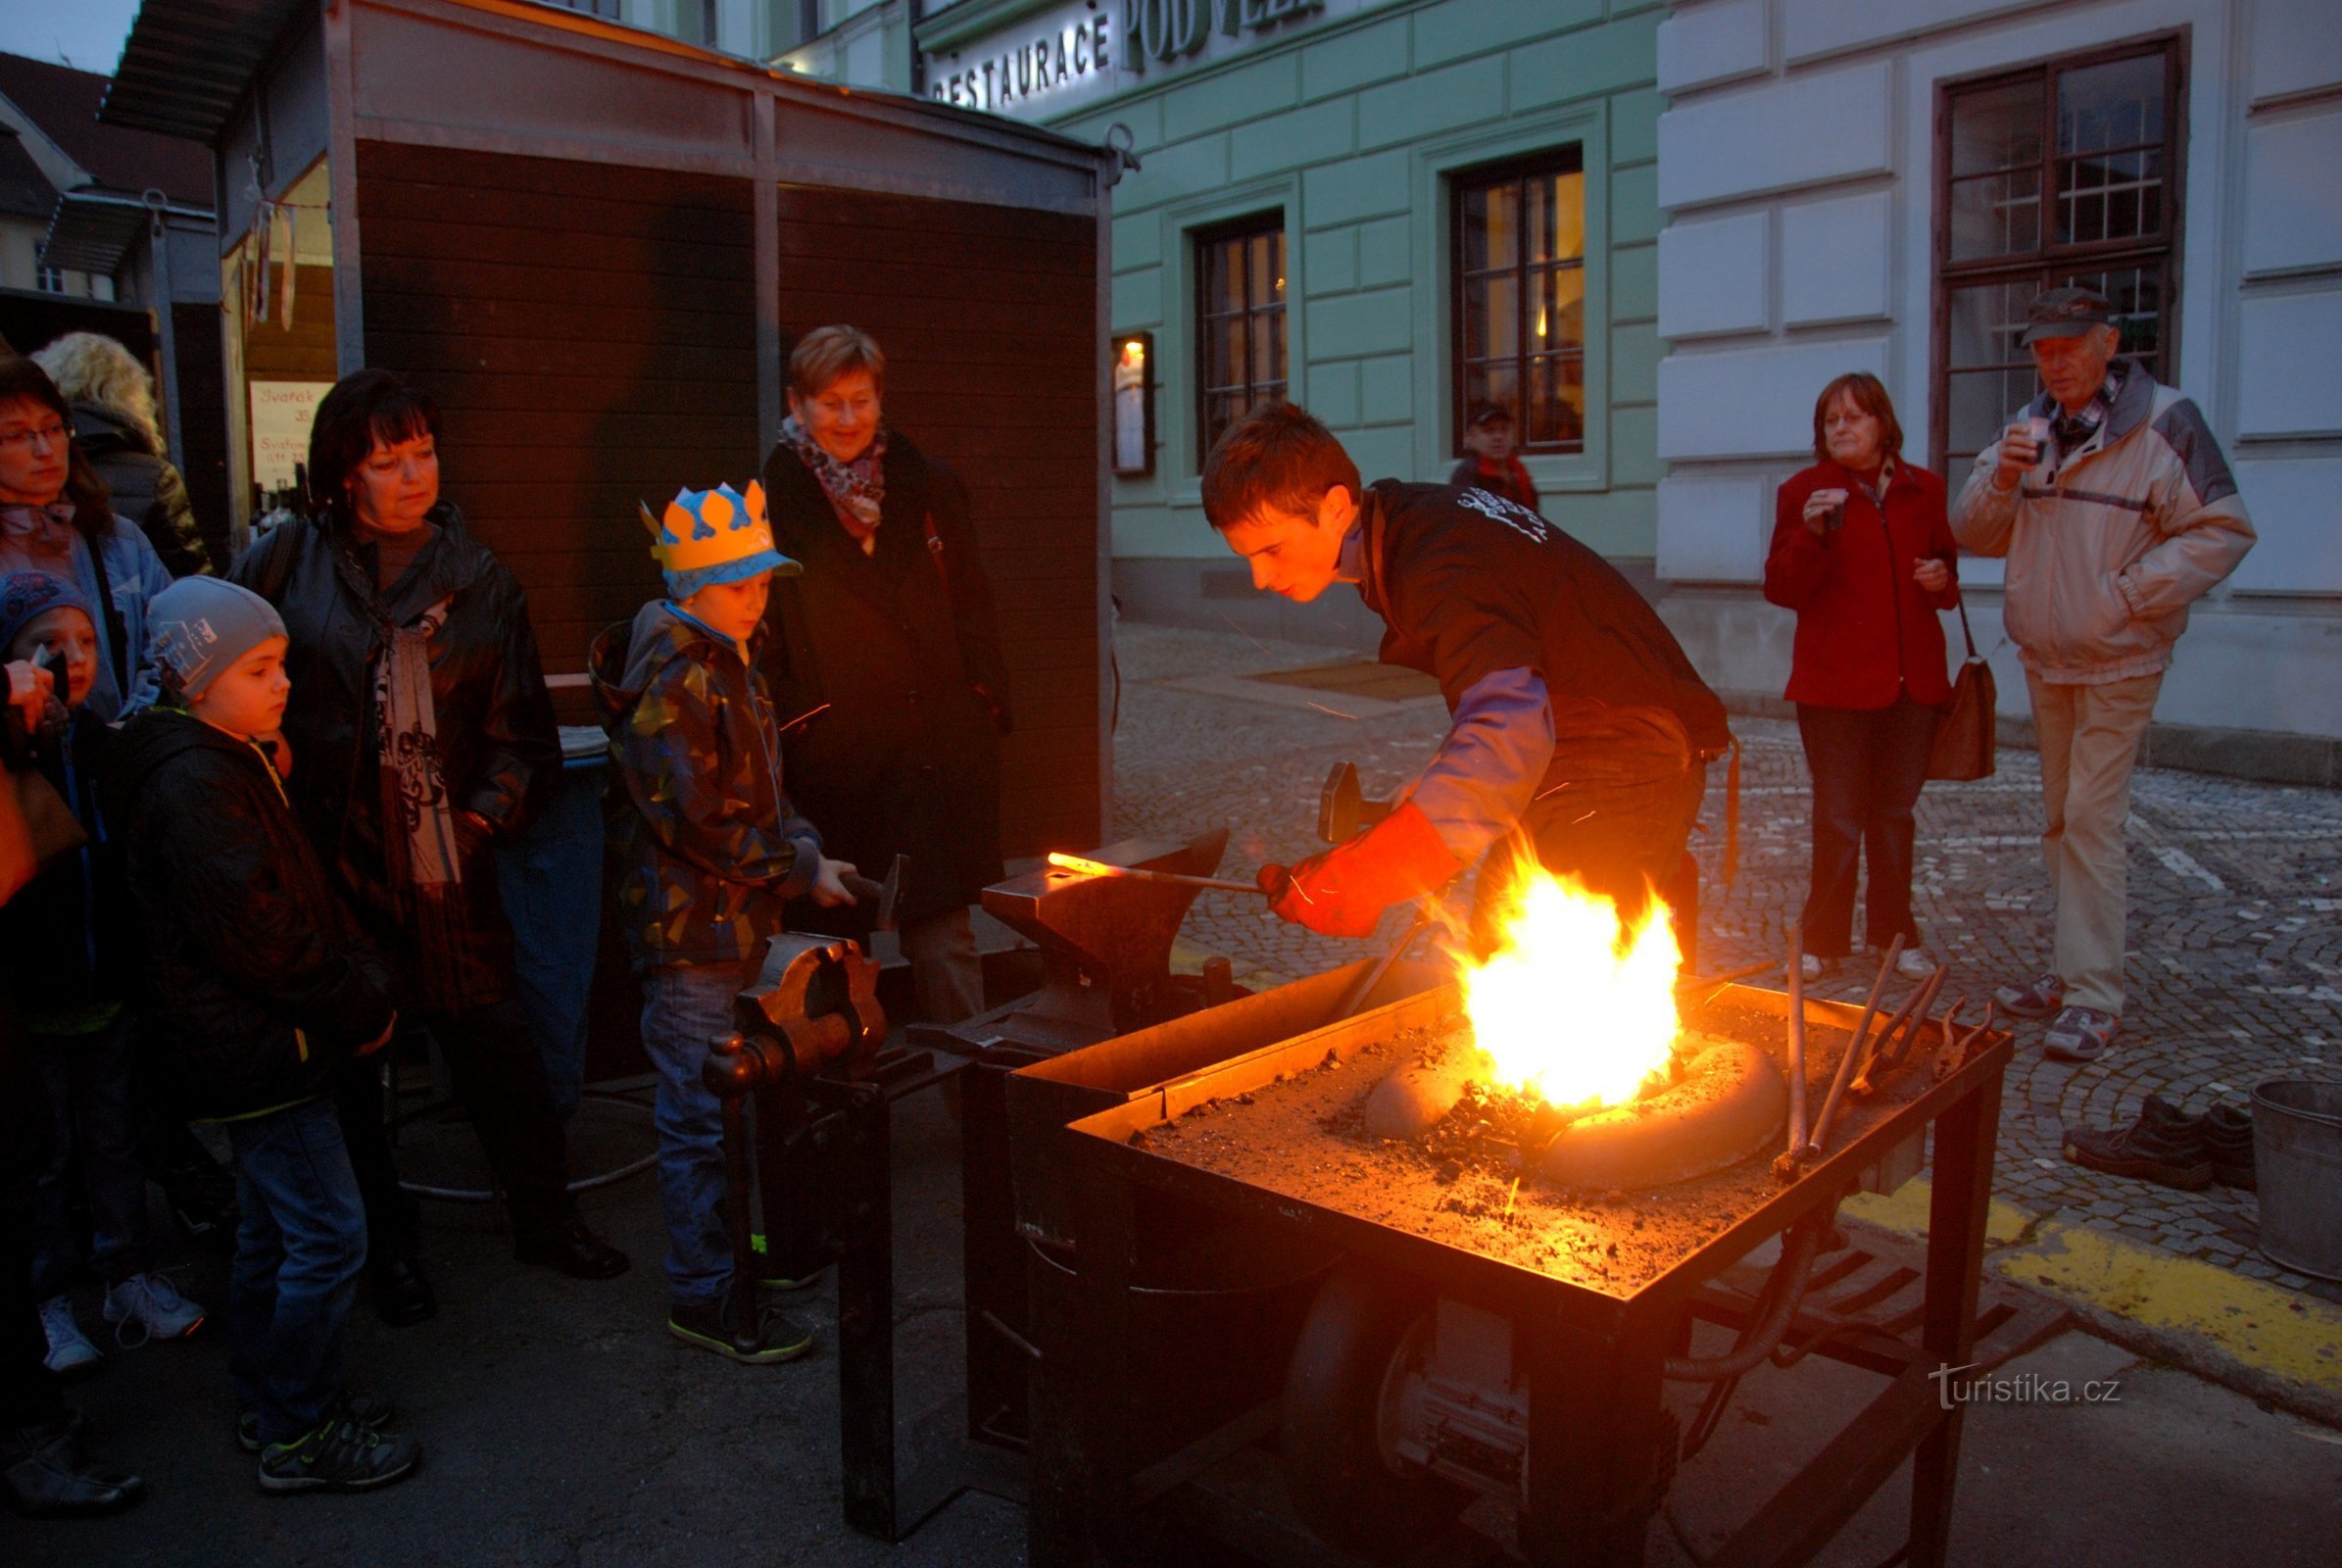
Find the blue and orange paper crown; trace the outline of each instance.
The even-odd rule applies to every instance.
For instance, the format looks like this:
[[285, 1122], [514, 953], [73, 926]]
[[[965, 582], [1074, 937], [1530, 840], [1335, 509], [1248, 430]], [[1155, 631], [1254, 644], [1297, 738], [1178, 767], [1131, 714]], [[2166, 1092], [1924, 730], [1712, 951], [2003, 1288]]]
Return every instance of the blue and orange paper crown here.
[[647, 506], [640, 507], [641, 518], [653, 537], [652, 553], [661, 567], [670, 596], [680, 601], [709, 584], [735, 582], [768, 570], [793, 575], [803, 570], [801, 564], [778, 553], [766, 513], [761, 485], [752, 480], [744, 496], [725, 483], [699, 493], [684, 487], [666, 507], [662, 517], [654, 517]]

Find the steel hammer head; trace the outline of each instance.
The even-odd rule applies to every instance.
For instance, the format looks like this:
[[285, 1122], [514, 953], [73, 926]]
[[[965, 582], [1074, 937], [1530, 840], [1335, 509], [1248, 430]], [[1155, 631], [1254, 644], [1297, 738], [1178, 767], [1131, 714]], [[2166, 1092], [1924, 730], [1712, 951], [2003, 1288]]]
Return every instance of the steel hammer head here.
[[1337, 845], [1346, 842], [1364, 828], [1374, 825], [1390, 813], [1392, 802], [1368, 800], [1362, 796], [1355, 763], [1344, 761], [1334, 765], [1321, 791], [1318, 830], [1323, 842]]
[[906, 856], [899, 853], [893, 858], [887, 874], [879, 887], [874, 929], [890, 931], [897, 929], [896, 911], [906, 864]]

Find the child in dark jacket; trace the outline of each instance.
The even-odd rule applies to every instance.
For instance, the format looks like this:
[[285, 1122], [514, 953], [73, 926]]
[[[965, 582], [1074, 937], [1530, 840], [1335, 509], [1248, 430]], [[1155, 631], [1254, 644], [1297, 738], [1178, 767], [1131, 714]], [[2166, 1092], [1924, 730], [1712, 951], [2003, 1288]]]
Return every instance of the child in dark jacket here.
[[413, 1438], [387, 1429], [388, 1404], [344, 1394], [341, 1366], [347, 1322], [366, 1250], [365, 1214], [330, 1095], [339, 1063], [386, 1044], [396, 1019], [382, 977], [292, 814], [274, 765], [253, 737], [276, 732], [289, 691], [284, 623], [262, 598], [222, 579], [192, 577], [171, 585], [151, 606], [155, 659], [179, 705], [142, 712], [116, 739], [107, 796], [123, 839], [167, 1075], [187, 1115], [220, 1123], [236, 1152], [241, 1218], [226, 1316], [240, 1437], [259, 1453], [258, 1480], [266, 1492], [365, 1490], [412, 1472], [420, 1452]]
[[[64, 1374], [94, 1365], [101, 1353], [75, 1323], [70, 1287], [86, 1262], [107, 1284], [102, 1308], [122, 1347], [191, 1335], [206, 1315], [165, 1276], [148, 1270], [151, 1250], [145, 1178], [137, 1158], [131, 1101], [133, 1011], [128, 1004], [127, 903], [120, 853], [99, 804], [95, 778], [114, 732], [83, 706], [98, 668], [98, 617], [77, 586], [44, 571], [19, 571], [0, 580], [0, 649], [8, 660], [44, 660], [57, 675], [56, 704], [33, 746], [34, 762], [76, 818], [87, 842], [48, 866], [0, 911], [0, 943], [46, 1096], [52, 1149], [36, 1188], [34, 1276], [51, 1369]], [[89, 1207], [90, 1235], [86, 1260], [70, 1200], [76, 1167]]]
[[615, 762], [611, 815], [620, 862], [619, 908], [634, 966], [644, 979], [643, 1040], [662, 1078], [657, 1095], [661, 1208], [668, 1233], [669, 1331], [688, 1344], [754, 1364], [790, 1359], [810, 1348], [810, 1336], [768, 1307], [746, 1329], [730, 1321], [727, 1300], [733, 1270], [725, 1227], [720, 1104], [701, 1077], [710, 1039], [733, 1030], [733, 999], [757, 976], [768, 940], [782, 931], [784, 903], [803, 894], [829, 906], [852, 902], [840, 879], [854, 867], [822, 857], [820, 837], [783, 793], [777, 723], [756, 657], [772, 574], [801, 568], [775, 550], [758, 484], [742, 496], [727, 487], [679, 494], [659, 519], [643, 511], [669, 592], [598, 639], [590, 662]]

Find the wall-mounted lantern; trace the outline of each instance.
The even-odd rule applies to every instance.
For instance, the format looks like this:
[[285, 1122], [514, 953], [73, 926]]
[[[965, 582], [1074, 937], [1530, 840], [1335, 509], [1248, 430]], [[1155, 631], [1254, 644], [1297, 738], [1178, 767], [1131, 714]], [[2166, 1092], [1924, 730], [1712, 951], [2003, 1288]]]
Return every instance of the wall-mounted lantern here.
[[1155, 429], [1155, 401], [1152, 374], [1153, 333], [1143, 331], [1116, 334], [1112, 341], [1113, 472], [1120, 477], [1147, 477], [1154, 472]]

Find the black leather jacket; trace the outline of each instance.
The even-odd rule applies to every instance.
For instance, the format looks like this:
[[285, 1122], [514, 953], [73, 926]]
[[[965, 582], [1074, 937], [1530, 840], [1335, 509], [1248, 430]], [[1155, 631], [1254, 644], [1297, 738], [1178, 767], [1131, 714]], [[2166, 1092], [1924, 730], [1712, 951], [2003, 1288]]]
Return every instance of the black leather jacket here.
[[381, 970], [335, 895], [258, 749], [182, 712], [152, 709], [136, 717], [113, 740], [104, 784], [110, 813], [125, 846], [128, 882], [144, 946], [140, 976], [156, 1017], [169, 1022], [152, 1036], [175, 1116], [232, 1118], [324, 1094], [351, 1050], [379, 1036], [392, 1018]]
[[[558, 729], [521, 586], [492, 553], [469, 536], [455, 506], [442, 502], [429, 515], [439, 531], [383, 598], [392, 620], [408, 625], [440, 600], [452, 598], [449, 613], [430, 645], [436, 727], [444, 774], [455, 810], [476, 812], [491, 828], [486, 842], [464, 841], [463, 952], [445, 955], [449, 990], [413, 999], [430, 1010], [461, 1010], [505, 999], [513, 991], [513, 945], [487, 848], [519, 832], [561, 764]], [[227, 575], [274, 604], [287, 624], [292, 690], [283, 730], [293, 749], [292, 798], [326, 867], [337, 876], [367, 929], [393, 956], [403, 980], [417, 988], [425, 972], [412, 935], [397, 928], [383, 851], [384, 807], [376, 768], [371, 671], [380, 641], [374, 620], [335, 569], [330, 552], [350, 549], [346, 536], [321, 522], [289, 523], [244, 553]]]

